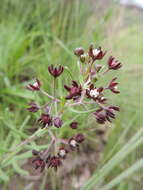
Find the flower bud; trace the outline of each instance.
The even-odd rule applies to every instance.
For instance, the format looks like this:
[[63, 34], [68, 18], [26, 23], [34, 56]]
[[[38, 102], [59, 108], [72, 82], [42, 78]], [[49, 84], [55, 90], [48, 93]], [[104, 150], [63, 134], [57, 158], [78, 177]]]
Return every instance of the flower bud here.
[[69, 139], [69, 144], [72, 150], [73, 149], [74, 150], [77, 146], [78, 148], [78, 144], [76, 140], [72, 137], [72, 138]]
[[85, 53], [80, 56], [80, 60], [83, 64], [84, 63], [88, 60], [89, 56], [87, 53]]
[[76, 48], [74, 51], [74, 53], [76, 56], [80, 56], [84, 54], [84, 49], [82, 47], [78, 47], [80, 48]]
[[59, 151], [58, 155], [60, 155], [58, 156], [62, 158], [65, 159], [68, 152], [68, 150], [64, 148], [60, 148]]
[[58, 117], [56, 117], [55, 119], [54, 117], [53, 123], [55, 127], [59, 128], [63, 125], [63, 121]]
[[111, 70], [117, 70], [121, 68], [122, 66], [122, 65], [119, 61], [114, 58], [115, 57], [110, 56], [107, 63], [108, 64], [108, 68]]
[[38, 121], [42, 123], [44, 128], [46, 125], [51, 126], [52, 124], [52, 116], [51, 116], [48, 114], [46, 114], [42, 113], [41, 116]]
[[76, 142], [78, 143], [82, 143], [84, 140], [84, 135], [80, 133], [76, 135], [75, 138]]
[[41, 83], [37, 78], [36, 81], [34, 84], [30, 84], [26, 86], [27, 89], [31, 91], [39, 91], [41, 86]]
[[33, 102], [29, 103], [29, 105], [30, 107], [26, 109], [30, 112], [37, 112], [39, 109], [38, 105], [36, 103]]
[[73, 129], [77, 129], [77, 127], [79, 123], [75, 121], [75, 122], [70, 123], [70, 127]]

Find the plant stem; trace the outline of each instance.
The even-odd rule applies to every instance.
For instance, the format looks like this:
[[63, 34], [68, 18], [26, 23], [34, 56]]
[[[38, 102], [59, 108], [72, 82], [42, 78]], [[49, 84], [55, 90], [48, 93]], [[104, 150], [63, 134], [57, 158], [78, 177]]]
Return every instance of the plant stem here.
[[49, 128], [48, 132], [52, 140], [56, 140], [56, 138], [50, 129]]
[[25, 140], [14, 148], [15, 149], [11, 149], [10, 152], [16, 151], [16, 150], [22, 146], [27, 144], [32, 141], [36, 139], [45, 133], [46, 133], [46, 130], [44, 129], [40, 129], [38, 130], [32, 135]]
[[56, 98], [55, 97], [48, 94], [48, 93], [41, 89], [40, 92], [44, 95], [48, 97], [54, 101], [56, 102], [60, 102], [60, 100]]
[[52, 140], [49, 145], [49, 147], [44, 151], [45, 152], [41, 154], [40, 156], [44, 161], [45, 159], [45, 162], [48, 157], [50, 153], [51, 149], [51, 148], [55, 142], [55, 139], [52, 139]]
[[108, 68], [107, 70], [105, 70], [102, 74], [102, 75], [106, 74], [109, 70]]
[[[56, 100], [56, 78], [54, 78], [53, 81], [53, 96]], [[55, 100], [54, 104], [55, 110], [55, 114], [56, 116], [58, 112], [57, 111], [57, 102]]]
[[47, 182], [48, 171], [46, 169], [45, 173], [41, 186], [40, 190], [44, 190]]

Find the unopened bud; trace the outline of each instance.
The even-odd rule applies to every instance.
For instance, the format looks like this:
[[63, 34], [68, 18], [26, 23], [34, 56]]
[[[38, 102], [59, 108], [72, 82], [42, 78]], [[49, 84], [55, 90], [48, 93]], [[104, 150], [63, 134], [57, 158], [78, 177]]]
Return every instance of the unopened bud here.
[[76, 48], [74, 51], [74, 53], [76, 56], [80, 56], [84, 54], [84, 49], [82, 47], [78, 47], [80, 48]]

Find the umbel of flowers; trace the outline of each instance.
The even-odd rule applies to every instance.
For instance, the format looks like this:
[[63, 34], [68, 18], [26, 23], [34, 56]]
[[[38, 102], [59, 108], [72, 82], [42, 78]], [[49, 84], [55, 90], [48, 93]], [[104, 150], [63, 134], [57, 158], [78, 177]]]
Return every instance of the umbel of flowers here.
[[[112, 56], [109, 57], [105, 65], [99, 63], [100, 60], [103, 59], [106, 53], [101, 47], [95, 48], [91, 44], [86, 52], [82, 47], [74, 49], [74, 53], [78, 59], [78, 67], [80, 64], [80, 72], [79, 70], [80, 80], [82, 77], [82, 82], [74, 79], [68, 84], [63, 84], [63, 87], [67, 93], [64, 98], [65, 98], [65, 102], [61, 109], [62, 100], [56, 90], [57, 88], [57, 81], [60, 76], [64, 73], [64, 67], [61, 65], [57, 66], [51, 65], [48, 68], [49, 73], [53, 79], [52, 89], [54, 90], [52, 95], [47, 92], [43, 90], [41, 81], [37, 78], [33, 84], [29, 84], [25, 87], [31, 91], [35, 91], [47, 96], [47, 104], [39, 106], [36, 102], [30, 102], [27, 110], [30, 112], [37, 112], [41, 110], [38, 121], [41, 127], [48, 131], [51, 141], [47, 149], [41, 152], [36, 150], [32, 151], [34, 157], [32, 162], [35, 168], [40, 170], [42, 172], [46, 168], [50, 167], [56, 169], [63, 164], [61, 163], [66, 159], [68, 154], [73, 151], [79, 150], [80, 144], [85, 140], [84, 134], [78, 133], [68, 139], [59, 139], [58, 133], [54, 132], [60, 130], [63, 126], [65, 121], [62, 119], [64, 115], [64, 110], [69, 110], [65, 108], [76, 106], [80, 106], [84, 109], [85, 107], [93, 105], [93, 107], [97, 109], [93, 112], [87, 114], [91, 114], [98, 124], [103, 124], [110, 123], [116, 116], [116, 112], [119, 112], [119, 107], [109, 104], [106, 96], [105, 98], [105, 91], [116, 94], [120, 93], [117, 87], [118, 87], [117, 78], [115, 77], [104, 86], [99, 86], [99, 80], [112, 70], [115, 71], [121, 68], [122, 64]], [[74, 120], [68, 126], [64, 126], [70, 128], [76, 132], [80, 123]], [[78, 75], [74, 78], [78, 79]], [[98, 80], [98, 85], [95, 84]], [[52, 130], [55, 128], [58, 130]]]

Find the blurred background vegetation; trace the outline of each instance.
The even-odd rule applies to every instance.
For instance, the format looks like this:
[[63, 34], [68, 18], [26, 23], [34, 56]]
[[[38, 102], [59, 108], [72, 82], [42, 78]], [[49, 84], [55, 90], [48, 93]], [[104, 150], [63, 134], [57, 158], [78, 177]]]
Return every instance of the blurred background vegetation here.
[[[27, 190], [73, 190], [80, 189], [87, 190], [91, 189], [106, 190], [110, 189], [121, 190], [140, 190], [143, 186], [141, 169], [143, 166], [142, 154], [143, 155], [142, 147], [143, 139], [142, 120], [143, 103], [142, 99], [143, 79], [143, 67], [142, 63], [143, 59], [142, 55], [143, 49], [143, 26], [142, 22], [143, 16], [143, 10], [133, 6], [126, 7], [120, 4], [111, 0], [16, 0], [1, 0], [0, 17], [0, 96], [1, 103], [0, 116], [0, 189], [5, 190], [5, 189], [18, 190], [22, 189]], [[27, 103], [31, 100], [35, 99], [39, 102], [46, 102], [46, 100], [39, 97], [32, 93], [25, 90], [24, 86], [37, 76], [44, 85], [44, 89], [50, 91], [50, 80], [47, 70], [48, 65], [53, 64], [62, 64], [69, 67], [74, 77], [77, 78], [76, 63], [76, 59], [72, 51], [77, 47], [82, 46], [87, 49], [91, 43], [102, 46], [104, 50], [108, 50], [108, 55], [112, 54], [123, 63], [123, 68], [116, 74], [120, 83], [120, 88], [121, 94], [117, 96], [109, 97], [112, 103], [120, 106], [121, 110], [115, 122], [106, 135], [106, 145], [100, 153], [100, 158], [94, 157], [96, 150], [98, 140], [94, 133], [90, 133], [83, 127], [82, 129], [89, 139], [88, 145], [92, 151], [88, 151], [87, 147], [82, 148], [85, 159], [81, 165], [68, 173], [67, 185], [62, 174], [45, 174], [38, 178], [29, 176], [28, 171], [31, 171], [29, 158], [31, 158], [31, 149], [36, 147], [40, 150], [47, 146], [46, 142], [39, 144], [36, 142], [32, 142], [21, 150], [15, 151], [9, 154], [9, 150], [13, 149], [21, 142], [33, 133], [35, 116], [26, 112]], [[95, 122], [90, 123], [84, 113], [80, 115], [79, 121], [85, 121], [90, 125], [95, 125]], [[67, 73], [65, 75], [59, 82], [59, 86], [63, 83], [68, 82]], [[59, 91], [62, 97], [64, 92], [60, 87]], [[63, 130], [64, 135], [72, 131]], [[72, 165], [72, 158], [67, 162]], [[70, 119], [67, 114], [65, 119]], [[112, 78], [112, 74], [108, 77]], [[84, 165], [85, 170], [82, 169]]]

